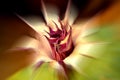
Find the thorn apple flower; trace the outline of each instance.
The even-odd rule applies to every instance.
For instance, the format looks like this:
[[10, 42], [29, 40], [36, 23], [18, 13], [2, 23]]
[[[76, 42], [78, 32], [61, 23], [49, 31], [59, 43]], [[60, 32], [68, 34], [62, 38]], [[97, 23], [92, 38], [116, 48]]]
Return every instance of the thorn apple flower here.
[[[42, 10], [44, 16], [45, 22], [45, 23], [41, 21], [41, 22], [36, 18], [32, 19], [31, 17], [27, 18], [21, 17], [20, 15], [16, 14], [16, 15], [30, 27], [35, 31], [35, 34], [31, 34], [34, 36], [34, 39], [24, 37], [25, 40], [21, 40], [25, 42], [21, 42], [20, 41], [20, 46], [22, 44], [28, 47], [22, 47], [24, 48], [28, 48], [32, 46], [32, 47], [38, 55], [35, 62], [34, 63], [35, 70], [36, 70], [41, 67], [44, 63], [49, 63], [50, 67], [51, 67], [55, 68], [58, 76], [58, 80], [71, 80], [69, 75], [73, 72], [71, 71], [73, 70], [80, 72], [79, 71], [79, 67], [77, 66], [81, 59], [80, 60], [80, 56], [85, 56], [91, 58], [95, 58], [91, 56], [85, 53], [85, 54], [82, 53], [81, 48], [82, 45], [87, 45], [87, 47], [84, 46], [83, 52], [87, 51], [88, 47], [89, 49], [93, 43], [85, 43], [82, 39], [85, 34], [84, 33], [91, 21], [87, 21], [89, 22], [85, 24], [88, 26], [80, 26], [79, 24], [79, 27], [73, 27], [75, 19], [77, 16], [77, 12], [74, 8], [73, 11], [73, 15], [72, 13], [70, 14], [71, 1], [69, 0], [64, 17], [62, 20], [54, 15], [57, 11], [56, 10], [54, 6], [54, 8], [50, 9], [49, 8], [51, 7], [46, 8], [45, 4], [44, 4], [43, 0], [41, 0]], [[48, 15], [51, 13], [52, 15]], [[53, 9], [54, 9], [54, 11], [52, 10]], [[53, 14], [52, 11], [54, 12]], [[38, 23], [36, 22], [39, 21]], [[28, 42], [26, 42], [27, 40]], [[26, 44], [28, 43], [28, 45]], [[55, 19], [56, 18], [58, 19]], [[37, 20], [34, 20], [35, 19]]]

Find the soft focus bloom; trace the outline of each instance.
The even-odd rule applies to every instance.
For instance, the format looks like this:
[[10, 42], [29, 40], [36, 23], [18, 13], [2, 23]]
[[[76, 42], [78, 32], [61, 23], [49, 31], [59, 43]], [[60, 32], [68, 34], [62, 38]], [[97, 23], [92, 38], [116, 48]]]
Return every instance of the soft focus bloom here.
[[[52, 9], [49, 9], [49, 7], [46, 8], [44, 2], [41, 0], [42, 6], [42, 10], [44, 15], [45, 21], [45, 23], [41, 21], [41, 23], [38, 18], [26, 17], [24, 18], [18, 15], [17, 16], [32, 28], [35, 32], [32, 36], [34, 38], [28, 37], [30, 36], [24, 37], [19, 41], [22, 41], [17, 43], [20, 43], [16, 45], [10, 50], [15, 50], [19, 49], [23, 50], [25, 49], [32, 48], [37, 55], [38, 55], [35, 59], [34, 63], [32, 64], [34, 65], [33, 78], [34, 79], [35, 74], [34, 74], [36, 70], [46, 63], [49, 63], [49, 67], [50, 67], [54, 68], [59, 80], [69, 80], [73, 79], [69, 76], [74, 73], [72, 72], [75, 71], [83, 75], [85, 74], [80, 71], [78, 64], [81, 60], [81, 56], [90, 57], [88, 58], [96, 59], [87, 53], [87, 52], [93, 45], [94, 44], [102, 44], [100, 43], [92, 42], [87, 43], [83, 38], [85, 36], [93, 33], [94, 31], [95, 30], [86, 32], [86, 30], [90, 28], [91, 26], [90, 24], [88, 28], [88, 25], [91, 21], [88, 21], [88, 24], [86, 22], [86, 25], [82, 26], [75, 24], [74, 23], [75, 19], [77, 15], [77, 10], [74, 9], [75, 8], [70, 8], [71, 4], [69, 0], [64, 17], [61, 21], [61, 19], [60, 15], [58, 18], [57, 12], [55, 7], [52, 7]], [[70, 10], [71, 11], [73, 10], [73, 13], [70, 14]], [[48, 15], [51, 14], [53, 15]], [[47, 70], [46, 73], [47, 75]], [[52, 10], [53, 9], [55, 10]], [[52, 13], [53, 12], [55, 13]]]
[[[6, 16], [0, 15], [0, 37], [1, 35], [0, 42], [0, 80], [120, 80], [120, 66], [119, 62], [120, 58], [120, 36], [118, 35], [120, 32], [120, 16], [119, 14], [120, 10], [120, 1], [116, 0], [113, 1], [110, 6], [99, 13], [91, 17], [86, 19], [80, 18], [81, 12], [78, 18], [76, 7], [69, 3], [65, 13], [59, 15], [58, 6], [53, 6], [53, 3], [51, 6], [44, 2], [45, 1], [56, 1], [54, 0], [45, 0], [42, 3], [42, 10], [44, 17], [44, 22], [42, 18], [41, 20], [41, 15], [37, 16], [38, 15], [21, 15], [19, 12], [17, 16], [15, 15]], [[88, 0], [79, 0], [81, 1], [88, 1], [93, 4], [88, 4], [85, 10], [85, 13], [89, 14], [88, 12], [97, 5], [96, 2], [105, 2], [101, 0], [94, 0], [91, 2]], [[105, 0], [106, 4], [107, 2], [112, 0]], [[60, 1], [57, 3], [61, 2], [60, 5], [64, 4]], [[110, 44], [105, 45], [106, 42]], [[63, 0], [61, 1], [67, 1]]]

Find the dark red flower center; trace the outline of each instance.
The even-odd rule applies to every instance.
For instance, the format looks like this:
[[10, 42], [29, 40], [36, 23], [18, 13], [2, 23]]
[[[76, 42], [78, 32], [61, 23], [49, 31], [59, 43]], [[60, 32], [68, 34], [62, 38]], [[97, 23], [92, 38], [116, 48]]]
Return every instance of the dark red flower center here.
[[63, 24], [59, 19], [60, 27], [59, 29], [58, 25], [54, 22], [53, 22], [55, 25], [57, 30], [55, 31], [50, 27], [52, 26], [47, 25], [49, 28], [49, 32], [46, 33], [48, 33], [50, 37], [45, 36], [47, 39], [50, 45], [52, 52], [52, 58], [55, 60], [59, 61], [63, 60], [71, 54], [69, 53], [73, 53], [72, 52], [74, 48], [74, 47], [71, 36], [72, 36], [72, 30], [70, 25], [66, 24]]

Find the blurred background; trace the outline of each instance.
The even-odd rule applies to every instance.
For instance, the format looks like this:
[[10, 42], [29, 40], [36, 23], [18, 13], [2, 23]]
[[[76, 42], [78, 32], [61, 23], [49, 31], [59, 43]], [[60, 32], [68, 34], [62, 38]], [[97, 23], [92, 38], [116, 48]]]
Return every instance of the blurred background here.
[[[97, 48], [94, 48], [92, 52], [94, 55], [94, 53], [98, 54], [99, 58], [99, 60], [92, 60], [88, 58], [83, 58], [83, 66], [80, 65], [80, 66], [84, 73], [85, 73], [89, 76], [88, 77], [82, 76], [78, 76], [77, 75], [76, 80], [120, 80], [120, 75], [119, 77], [120, 71], [120, 35], [119, 37], [120, 31], [120, 1], [118, 0], [72, 0], [72, 2], [78, 11], [78, 16], [76, 20], [75, 19], [75, 23], [80, 23], [80, 21], [84, 21], [84, 22], [90, 19], [92, 19], [90, 25], [92, 24], [93, 27], [100, 27], [100, 30], [96, 33], [90, 36], [86, 37], [86, 40], [91, 41], [100, 41], [109, 42], [109, 44], [101, 48], [101, 46]], [[13, 55], [3, 55], [3, 53], [11, 47], [21, 36], [34, 34], [34, 31], [29, 27], [14, 14], [15, 13], [22, 15], [36, 15], [44, 19], [41, 10], [41, 4], [40, 0], [1, 0], [0, 3], [0, 72], [0, 80], [7, 80], [4, 78], [12, 76], [9, 80], [24, 80], [29, 80], [30, 73], [30, 68], [24, 68], [24, 67], [32, 61], [32, 59], [27, 59], [27, 56], [23, 58], [22, 59], [22, 55], [20, 54], [12, 56]], [[61, 19], [64, 15], [64, 11], [65, 12], [68, 0], [44, 0], [45, 4], [49, 3], [55, 5], [59, 8]], [[31, 55], [28, 56], [30, 57], [34, 56], [30, 50]], [[19, 72], [19, 68], [23, 68], [23, 69], [23, 70]], [[24, 52], [20, 52], [22, 53], [26, 53], [26, 51]], [[18, 56], [21, 56], [21, 58], [18, 58]], [[23, 63], [22, 60], [26, 60]], [[36, 78], [35, 80], [39, 80], [39, 77], [38, 79]], [[48, 73], [43, 73], [46, 74]]]
[[[41, 12], [41, 1], [39, 0], [16, 0], [18, 1], [14, 0], [9, 1], [7, 0], [1, 0], [0, 5], [0, 7], [1, 13], [5, 14], [9, 14], [15, 12], [17, 12], [23, 14], [40, 14]], [[80, 16], [83, 17], [91, 16], [95, 14], [99, 11], [103, 9], [105, 9], [111, 4], [119, 0], [113, 0], [115, 1], [111, 0], [104, 0], [106, 1], [102, 0], [96, 0], [98, 1], [94, 0], [70, 0], [72, 1], [72, 5], [73, 3], [78, 9], [80, 13]], [[59, 1], [55, 0], [45, 0], [43, 1], [47, 4], [48, 3], [58, 6], [56, 7], [59, 7], [61, 13], [63, 13], [65, 11], [67, 4], [68, 0], [63, 0]]]

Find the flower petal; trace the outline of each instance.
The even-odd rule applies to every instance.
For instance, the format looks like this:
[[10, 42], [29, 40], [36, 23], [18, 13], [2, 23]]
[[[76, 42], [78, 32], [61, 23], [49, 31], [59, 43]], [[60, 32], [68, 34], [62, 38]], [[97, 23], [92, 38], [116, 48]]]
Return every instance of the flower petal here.
[[17, 14], [15, 15], [17, 16], [30, 27], [35, 31], [37, 32], [35, 33], [39, 33], [37, 34], [42, 35], [44, 33], [45, 35], [45, 30], [48, 31], [47, 27], [46, 27], [44, 22], [43, 21], [40, 16], [31, 15], [25, 16], [21, 16]]
[[45, 1], [41, 0], [42, 10], [45, 20], [47, 25], [51, 26], [54, 28], [56, 28], [52, 26], [56, 26], [53, 24], [52, 25], [52, 20], [55, 20], [53, 21], [59, 25], [58, 20], [59, 15], [58, 17], [59, 12], [56, 6], [54, 5], [46, 4], [48, 5], [44, 4], [44, 2]]
[[[37, 57], [39, 57], [37, 61], [41, 60], [45, 61], [43, 60], [48, 61], [50, 60], [51, 49], [50, 51], [49, 45], [46, 40], [46, 37], [45, 39], [43, 35], [43, 37], [41, 36], [39, 40], [37, 40], [28, 36], [24, 36], [20, 38], [19, 37], [18, 42], [17, 40], [15, 44], [13, 44], [13, 46], [9, 49], [13, 50], [23, 48], [27, 49], [25, 48], [30, 48], [34, 49], [39, 56]], [[44, 45], [45, 42], [46, 45]]]
[[[97, 20], [97, 15], [90, 19], [84, 21], [81, 21], [81, 22], [77, 23], [72, 26], [73, 33], [72, 36], [74, 40], [73, 41], [74, 41], [74, 44], [76, 44], [79, 43], [85, 37], [89, 35], [91, 35], [93, 34], [99, 30], [98, 24], [99, 25], [98, 22], [97, 22], [98, 20]], [[79, 21], [79, 20], [78, 21]], [[97, 20], [97, 21], [96, 20]]]

